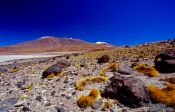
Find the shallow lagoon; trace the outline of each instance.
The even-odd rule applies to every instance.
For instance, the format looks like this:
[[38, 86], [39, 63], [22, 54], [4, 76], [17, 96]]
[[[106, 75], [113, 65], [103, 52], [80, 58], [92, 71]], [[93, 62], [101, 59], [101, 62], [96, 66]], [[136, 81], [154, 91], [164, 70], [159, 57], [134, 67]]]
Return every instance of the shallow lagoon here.
[[0, 62], [11, 61], [9, 60], [23, 59], [36, 58], [48, 57], [52, 57], [57, 56], [59, 55], [0, 55]]

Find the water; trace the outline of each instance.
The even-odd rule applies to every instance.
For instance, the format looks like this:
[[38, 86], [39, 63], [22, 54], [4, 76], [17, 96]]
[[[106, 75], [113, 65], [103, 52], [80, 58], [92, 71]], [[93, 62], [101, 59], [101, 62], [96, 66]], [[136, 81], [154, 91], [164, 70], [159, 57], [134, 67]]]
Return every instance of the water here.
[[46, 57], [50, 57], [59, 56], [57, 55], [0, 55], [0, 62], [11, 61], [9, 60], [23, 59], [36, 58]]

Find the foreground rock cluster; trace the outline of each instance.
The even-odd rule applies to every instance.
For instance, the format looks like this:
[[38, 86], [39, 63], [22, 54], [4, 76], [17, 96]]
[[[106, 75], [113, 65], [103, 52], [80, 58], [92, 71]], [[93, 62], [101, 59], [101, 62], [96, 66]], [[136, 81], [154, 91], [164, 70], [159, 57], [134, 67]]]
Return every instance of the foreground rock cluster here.
[[[17, 60], [4, 63], [0, 63], [0, 112], [67, 112], [92, 112], [90, 111], [98, 112], [102, 111], [107, 112], [156, 112], [162, 111], [167, 112], [174, 112], [175, 110], [175, 58], [174, 41], [169, 41], [162, 43], [163, 42], [158, 43], [146, 44], [137, 46], [111, 49], [98, 51], [92, 51], [87, 53], [66, 55], [52, 58]], [[145, 52], [148, 52], [145, 56]]]

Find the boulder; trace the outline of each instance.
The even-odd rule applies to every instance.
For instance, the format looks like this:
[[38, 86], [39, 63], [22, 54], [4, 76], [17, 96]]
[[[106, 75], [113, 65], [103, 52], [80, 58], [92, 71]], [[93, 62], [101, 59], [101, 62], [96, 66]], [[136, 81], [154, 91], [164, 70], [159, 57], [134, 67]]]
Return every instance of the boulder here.
[[111, 81], [111, 83], [106, 87], [104, 91], [102, 91], [102, 97], [107, 97], [113, 98], [119, 100], [119, 102], [126, 106], [133, 108], [140, 107], [144, 104], [143, 103], [147, 102], [150, 98], [147, 90], [143, 83], [140, 79], [137, 79], [130, 77], [115, 76], [110, 79]]
[[164, 51], [158, 55], [156, 57], [154, 62], [155, 64], [155, 68], [161, 73], [171, 73], [175, 72], [175, 49], [170, 49], [165, 51]]
[[130, 66], [126, 65], [120, 65], [117, 72], [124, 75], [129, 75], [133, 73], [134, 72], [132, 68]]
[[53, 65], [44, 71], [42, 75], [42, 78], [51, 78], [55, 76], [56, 76], [61, 73], [63, 68], [69, 67], [71, 64], [67, 61], [59, 61], [57, 64]]
[[110, 59], [111, 58], [107, 55], [104, 55], [98, 59], [98, 63], [105, 63], [109, 61]]

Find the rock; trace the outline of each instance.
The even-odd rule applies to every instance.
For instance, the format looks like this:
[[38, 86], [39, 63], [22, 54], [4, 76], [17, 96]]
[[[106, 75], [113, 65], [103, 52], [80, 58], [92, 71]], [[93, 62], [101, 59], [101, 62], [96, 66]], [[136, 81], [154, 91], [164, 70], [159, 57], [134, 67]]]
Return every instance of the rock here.
[[70, 56], [66, 56], [66, 59], [70, 59]]
[[119, 66], [118, 71], [118, 73], [125, 74], [125, 75], [129, 75], [133, 73], [133, 69], [129, 66]]
[[22, 109], [22, 112], [30, 112], [31, 111], [30, 108], [24, 106]]
[[68, 100], [72, 98], [71, 95], [66, 95], [66, 97]]
[[42, 75], [42, 78], [46, 78], [51, 74], [53, 73], [55, 75], [60, 74], [62, 70], [62, 67], [58, 64], [56, 64], [52, 66], [45, 70]]
[[76, 95], [76, 91], [73, 91], [72, 94], [73, 96]]
[[155, 67], [159, 72], [164, 73], [171, 73], [175, 72], [175, 49], [172, 49], [164, 51], [163, 52], [156, 56], [154, 63], [155, 63]]
[[66, 84], [70, 83], [69, 82], [69, 79], [66, 77], [63, 83]]
[[91, 106], [91, 108], [96, 110], [97, 109], [98, 109], [102, 106], [103, 102], [104, 101], [100, 100], [98, 101]]
[[17, 82], [16, 85], [18, 88], [22, 88], [22, 86], [26, 83], [22, 82]]
[[49, 77], [50, 78], [54, 76], [50, 76], [51, 74], [55, 76], [56, 76], [61, 73], [63, 68], [70, 66], [70, 63], [66, 61], [61, 61], [56, 64], [50, 67], [43, 72], [42, 77], [43, 78], [48, 78]]
[[48, 103], [44, 106], [51, 106], [53, 104], [50, 103]]
[[146, 88], [143, 84], [143, 82], [139, 79], [137, 79], [130, 77], [115, 76], [110, 79], [111, 80], [111, 84], [106, 87], [104, 91], [102, 91], [102, 97], [106, 97], [115, 98], [121, 103], [125, 105], [126, 106], [133, 108], [142, 106], [142, 104], [150, 99], [149, 95]]
[[24, 105], [26, 101], [19, 101], [21, 102], [17, 102], [15, 105], [15, 107], [19, 107], [24, 106]]
[[37, 96], [36, 99], [36, 100], [40, 102], [44, 99], [40, 96]]
[[109, 61], [110, 59], [111, 58], [107, 55], [104, 55], [98, 59], [98, 63], [105, 63]]
[[57, 112], [66, 112], [64, 108], [57, 108]]
[[11, 107], [17, 103], [18, 99], [19, 98], [13, 98], [0, 102], [0, 112], [2, 111], [3, 112], [8, 112], [8, 111]]
[[51, 94], [51, 96], [54, 96], [56, 92], [57, 91], [52, 91]]

